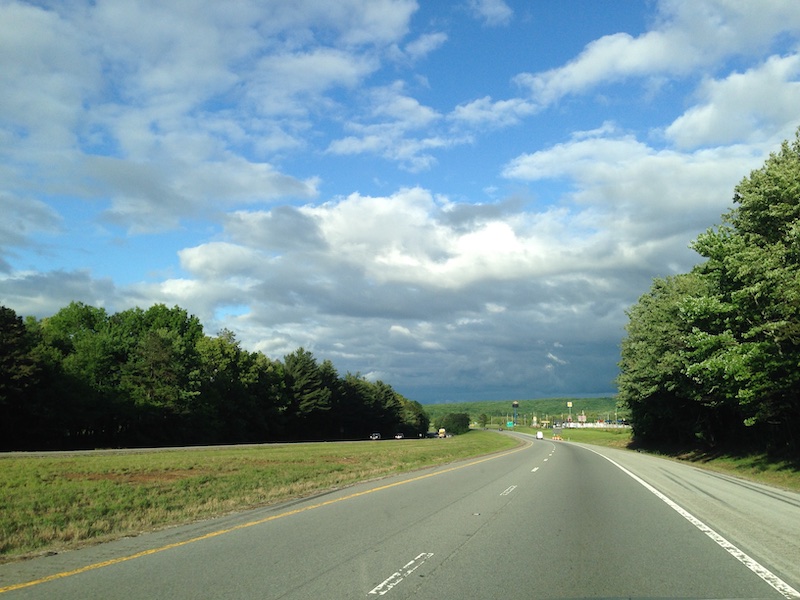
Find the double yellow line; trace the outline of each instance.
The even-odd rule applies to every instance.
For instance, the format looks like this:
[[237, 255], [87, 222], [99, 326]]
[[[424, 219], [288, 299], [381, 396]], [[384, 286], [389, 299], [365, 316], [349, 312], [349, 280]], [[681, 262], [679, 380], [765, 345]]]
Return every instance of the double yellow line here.
[[510, 451], [485, 457], [474, 461], [400, 481], [375, 487], [367, 490], [350, 494], [345, 496], [306, 506], [228, 528], [212, 532], [186, 540], [147, 550], [126, 556], [92, 564], [73, 570], [61, 572], [31, 581], [0, 587], [0, 594], [16, 590], [30, 587], [140, 558], [223, 535], [239, 530], [244, 529], [333, 504], [432, 477], [472, 466], [511, 454], [532, 446], [530, 441], [522, 446]]

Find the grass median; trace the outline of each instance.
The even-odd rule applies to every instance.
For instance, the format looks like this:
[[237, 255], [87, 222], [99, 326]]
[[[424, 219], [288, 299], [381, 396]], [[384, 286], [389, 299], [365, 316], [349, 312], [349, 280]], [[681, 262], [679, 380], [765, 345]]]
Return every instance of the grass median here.
[[66, 549], [289, 500], [368, 480], [508, 449], [519, 444], [515, 439], [489, 432], [476, 431], [452, 438], [370, 442], [295, 444], [143, 451], [106, 451], [60, 455], [0, 455], [0, 562]]

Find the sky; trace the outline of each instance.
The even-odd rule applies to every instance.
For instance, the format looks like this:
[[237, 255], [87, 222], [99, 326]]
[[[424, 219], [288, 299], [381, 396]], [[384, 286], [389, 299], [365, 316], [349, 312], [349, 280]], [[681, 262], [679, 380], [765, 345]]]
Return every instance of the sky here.
[[75, 300], [115, 313], [132, 307], [179, 306], [200, 319], [207, 335], [232, 330], [243, 347], [279, 360], [301, 346], [338, 369], [390, 384], [397, 392], [423, 403], [613, 394], [628, 310], [657, 278], [684, 273], [703, 260], [689, 245], [732, 207], [734, 188], [800, 127], [800, 2], [793, 0], [230, 0], [223, 2], [140, 0], [0, 0], [0, 302], [21, 316], [48, 317]]

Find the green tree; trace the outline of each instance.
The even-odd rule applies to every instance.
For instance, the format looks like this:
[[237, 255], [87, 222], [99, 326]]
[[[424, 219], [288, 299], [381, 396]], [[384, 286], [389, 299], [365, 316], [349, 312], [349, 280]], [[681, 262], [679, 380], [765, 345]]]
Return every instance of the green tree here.
[[449, 413], [442, 416], [437, 422], [435, 426], [438, 429], [444, 428], [448, 434], [457, 435], [463, 434], [468, 432], [470, 427], [470, 416], [466, 413]]
[[622, 345], [619, 384], [620, 400], [631, 409], [631, 420], [636, 438], [654, 443], [697, 441], [712, 445], [749, 443], [784, 453], [800, 454], [800, 441], [793, 433], [793, 426], [800, 418], [800, 212], [800, 128], [793, 143], [783, 142], [780, 152], [772, 154], [761, 169], [755, 170], [735, 188], [733, 209], [722, 217], [722, 225], [699, 236], [692, 247], [707, 260], [688, 274], [654, 282], [653, 288], [629, 312], [628, 334]]
[[0, 449], [9, 450], [24, 447], [31, 434], [30, 428], [36, 421], [37, 417], [32, 398], [33, 393], [40, 382], [41, 371], [32, 355], [33, 341], [22, 319], [11, 309], [0, 305]]
[[286, 385], [285, 389], [289, 399], [288, 408], [291, 433], [299, 439], [321, 439], [325, 434], [327, 427], [327, 421], [331, 407], [331, 392], [323, 378], [323, 373], [312, 353], [301, 347], [294, 352], [284, 357], [284, 373]]
[[282, 369], [262, 354], [243, 350], [232, 332], [224, 330], [216, 337], [204, 337], [197, 343], [202, 367], [200, 409], [194, 416], [193, 421], [197, 422], [196, 433], [206, 439], [231, 443], [263, 441], [279, 436], [281, 431]]
[[183, 443], [191, 440], [193, 435], [193, 415], [204, 410], [200, 399], [201, 373], [197, 344], [203, 336], [202, 326], [198, 319], [177, 306], [171, 309], [161, 305], [155, 305], [144, 312], [139, 308], [126, 311], [118, 320], [118, 333], [125, 336], [125, 364], [121, 366], [120, 387], [135, 407], [134, 419], [129, 428], [132, 443]]
[[398, 394], [397, 396], [400, 402], [402, 409], [402, 416], [399, 431], [408, 436], [416, 437], [425, 435], [429, 429], [430, 425], [430, 418], [427, 413], [419, 402], [410, 400]]
[[377, 419], [377, 411], [373, 411], [371, 401], [373, 388], [372, 384], [358, 374], [347, 373], [340, 383], [337, 410], [340, 429], [340, 438], [345, 439], [360, 439], [365, 438], [371, 433], [379, 430], [380, 425]]
[[710, 299], [720, 307], [717, 322], [707, 327], [703, 322], [695, 324], [704, 346], [711, 349], [706, 356], [698, 355], [690, 373], [707, 387], [713, 385], [723, 403], [737, 402], [746, 425], [755, 428], [758, 438], [772, 440], [774, 450], [800, 452], [800, 443], [790, 430], [800, 417], [800, 298], [800, 129], [793, 143], [783, 142], [780, 152], [771, 154], [762, 168], [754, 171], [736, 187], [733, 209], [723, 217], [723, 225], [700, 236], [693, 247], [708, 260], [699, 269], [716, 287]]
[[626, 327], [627, 335], [621, 345], [620, 374], [617, 379], [620, 403], [629, 409], [634, 438], [641, 443], [658, 444], [683, 444], [696, 442], [700, 406], [693, 400], [696, 385], [687, 374], [689, 345], [692, 330], [683, 317], [683, 306], [687, 300], [707, 293], [705, 281], [695, 274], [687, 274], [655, 280], [649, 293], [642, 296], [628, 312], [629, 322]]
[[278, 361], [273, 361], [260, 352], [252, 352], [247, 354], [245, 361], [247, 367], [242, 370], [242, 377], [248, 394], [254, 406], [254, 418], [257, 426], [256, 435], [258, 441], [263, 441], [277, 439], [283, 436], [285, 428], [285, 414], [287, 409], [285, 389], [285, 375], [283, 365]]
[[48, 374], [46, 383], [38, 390], [42, 414], [56, 418], [64, 432], [62, 443], [67, 447], [95, 447], [115, 443], [122, 425], [120, 419], [125, 402], [119, 388], [120, 366], [114, 340], [109, 334], [109, 318], [105, 310], [78, 302], [72, 303], [38, 323], [30, 322], [29, 329], [36, 332], [39, 342], [34, 352]]

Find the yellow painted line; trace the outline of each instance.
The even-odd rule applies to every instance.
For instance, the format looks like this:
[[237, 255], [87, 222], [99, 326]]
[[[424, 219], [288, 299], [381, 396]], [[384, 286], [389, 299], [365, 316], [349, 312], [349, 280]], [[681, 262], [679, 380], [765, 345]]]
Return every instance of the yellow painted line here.
[[0, 594], [20, 589], [26, 588], [129, 561], [212, 538], [243, 529], [263, 524], [275, 520], [380, 491], [451, 472], [515, 453], [531, 446], [531, 441], [513, 450], [499, 454], [492, 455], [461, 465], [380, 486], [338, 498], [281, 513], [257, 520], [216, 531], [186, 540], [147, 550], [126, 556], [88, 565], [74, 570], [61, 572], [31, 581], [0, 587]]

